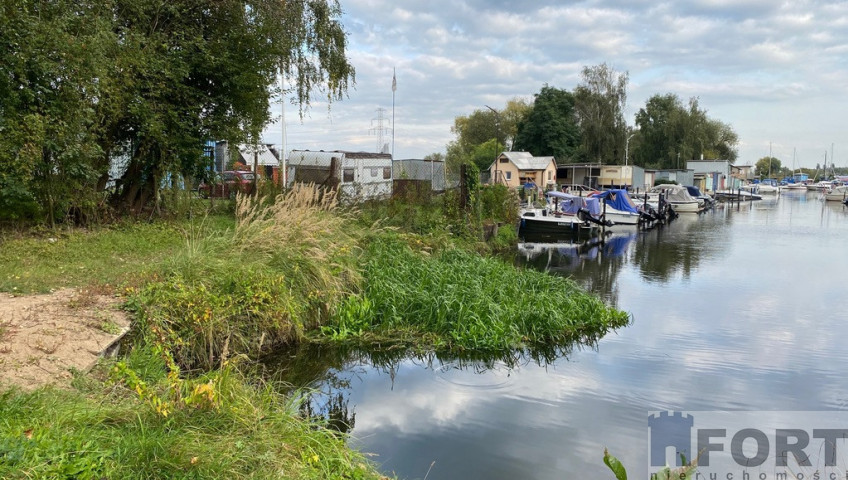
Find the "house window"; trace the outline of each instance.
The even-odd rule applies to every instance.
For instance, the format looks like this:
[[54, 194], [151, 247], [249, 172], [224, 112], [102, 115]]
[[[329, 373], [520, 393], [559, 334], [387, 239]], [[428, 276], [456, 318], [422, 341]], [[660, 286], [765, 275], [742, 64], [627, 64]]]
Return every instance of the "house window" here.
[[505, 175], [506, 180], [511, 180], [511, 171], [509, 171], [505, 172], [506, 176]]
[[510, 161], [506, 158], [500, 158], [499, 161], [499, 163], [507, 163]]
[[345, 168], [343, 171], [343, 182], [346, 183], [352, 183], [354, 180], [354, 169], [352, 168]]
[[550, 171], [546, 172], [548, 173], [548, 179], [546, 180], [551, 181], [552, 181], [552, 172]]
[[378, 171], [378, 169], [376, 168], [371, 168], [370, 171], [371, 177], [377, 177]]
[[383, 170], [383, 179], [390, 179], [392, 174], [392, 172], [391, 167], [384, 167]]

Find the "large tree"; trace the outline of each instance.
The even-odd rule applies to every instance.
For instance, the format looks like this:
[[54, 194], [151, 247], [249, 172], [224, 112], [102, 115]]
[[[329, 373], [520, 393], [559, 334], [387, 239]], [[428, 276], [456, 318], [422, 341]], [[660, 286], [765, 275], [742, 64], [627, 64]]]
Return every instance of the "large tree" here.
[[63, 216], [72, 207], [96, 203], [95, 190], [98, 171], [105, 168], [97, 141], [98, 132], [93, 108], [101, 98], [98, 81], [108, 75], [105, 50], [110, 34], [101, 3], [58, 0], [49, 2], [32, 1], [20, 2], [4, 1], [0, 7], [0, 101], [0, 219], [20, 219], [43, 218], [51, 222]]
[[238, 141], [257, 138], [269, 120], [269, 106], [280, 71], [286, 76], [292, 101], [305, 108], [316, 89], [325, 92], [328, 100], [341, 99], [355, 75], [345, 55], [346, 35], [338, 19], [342, 15], [337, 0], [54, 0], [4, 1], [0, 7], [0, 47], [4, 53], [0, 66], [0, 206], [18, 206], [13, 211], [32, 217], [46, 213], [51, 219], [99, 198], [97, 192], [105, 188], [111, 161], [127, 157], [127, 167], [111, 195], [114, 205], [136, 212], [153, 203], [164, 180], [182, 175], [190, 177], [207, 167], [201, 150], [205, 141], [219, 139]]
[[535, 97], [532, 108], [518, 126], [514, 149], [529, 152], [535, 156], [554, 156], [559, 163], [569, 163], [577, 159], [577, 153], [580, 143], [580, 132], [576, 116], [574, 95], [568, 91], [545, 85]]
[[130, 158], [129, 164], [115, 191], [115, 203], [135, 211], [154, 199], [162, 179], [169, 174], [195, 175], [202, 167], [202, 144], [207, 139], [256, 140], [269, 120], [269, 104], [279, 71], [288, 77], [295, 100], [302, 105], [308, 104], [313, 88], [325, 86], [328, 100], [341, 98], [355, 72], [345, 56], [346, 36], [338, 19], [341, 13], [336, 0], [115, 0], [115, 30], [120, 40], [115, 47], [116, 73], [106, 87], [111, 93], [102, 108], [108, 111], [104, 127], [110, 134], [104, 138], [107, 147], [124, 149]]
[[582, 81], [574, 91], [575, 107], [581, 131], [581, 153], [587, 161], [598, 163], [623, 163], [627, 128], [623, 113], [626, 103], [626, 92], [629, 76], [627, 72], [622, 73], [605, 64], [582, 68]]
[[451, 131], [457, 138], [447, 146], [447, 161], [450, 168], [454, 169], [460, 164], [471, 162], [477, 164], [481, 170], [487, 169], [496, 156], [502, 151], [512, 149], [519, 122], [524, 118], [531, 108], [530, 104], [523, 99], [515, 98], [507, 102], [505, 108], [499, 109], [488, 106], [474, 111], [467, 116], [456, 117]]
[[632, 150], [635, 163], [642, 166], [658, 168], [685, 168], [685, 161], [702, 158], [736, 161], [738, 137], [730, 126], [720, 121], [709, 118], [706, 111], [701, 109], [697, 98], [690, 99], [688, 105], [684, 105], [677, 95], [669, 93], [664, 95], [655, 95], [648, 99], [645, 106], [636, 115], [636, 124], [638, 128], [637, 139]]
[[775, 176], [779, 174], [783, 168], [780, 160], [775, 157], [767, 156], [759, 159], [755, 164], [755, 173], [762, 179], [770, 176]]

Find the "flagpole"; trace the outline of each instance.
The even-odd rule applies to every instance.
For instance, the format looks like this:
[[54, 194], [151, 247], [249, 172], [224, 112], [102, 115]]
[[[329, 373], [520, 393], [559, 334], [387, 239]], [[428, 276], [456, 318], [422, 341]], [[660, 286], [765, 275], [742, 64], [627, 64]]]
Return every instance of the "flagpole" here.
[[282, 187], [283, 189], [287, 188], [287, 173], [286, 150], [286, 135], [285, 112], [285, 93], [284, 72], [282, 66], [280, 69], [281, 105], [281, 140], [282, 142], [280, 156], [280, 162], [282, 166]]
[[392, 92], [392, 148], [391, 152], [393, 161], [394, 159], [394, 147], [395, 141], [394, 137], [395, 131], [395, 94], [397, 85], [396, 84], [396, 74], [394, 66], [393, 69]]

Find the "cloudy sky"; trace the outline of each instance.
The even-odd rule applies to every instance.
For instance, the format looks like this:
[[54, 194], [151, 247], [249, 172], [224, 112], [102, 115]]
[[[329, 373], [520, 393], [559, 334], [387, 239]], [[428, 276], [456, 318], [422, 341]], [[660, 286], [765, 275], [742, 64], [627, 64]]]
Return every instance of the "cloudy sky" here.
[[[796, 165], [811, 167], [835, 159], [838, 167], [848, 165], [848, 1], [692, 0], [675, 2], [628, 0], [555, 1], [549, 0], [436, 0], [430, 1], [342, 0], [343, 23], [349, 34], [349, 57], [356, 70], [356, 84], [345, 99], [329, 106], [317, 97], [302, 121], [293, 106], [285, 110], [287, 149], [376, 151], [380, 143], [380, 115], [384, 116], [382, 141], [392, 150], [391, 118], [394, 114], [394, 158], [419, 158], [430, 153], [445, 151], [445, 145], [454, 138], [450, 130], [455, 118], [489, 106], [500, 110], [512, 97], [532, 98], [545, 84], [570, 91], [578, 84], [582, 67], [605, 63], [630, 76], [625, 120], [633, 126], [635, 114], [653, 94], [675, 93], [684, 101], [695, 96], [711, 118], [730, 124], [740, 137], [738, 164], [751, 164], [771, 152], [790, 168], [795, 150]], [[266, 129], [265, 141], [277, 144], [283, 142], [280, 121]], [[397, 81], [393, 110], [392, 75], [395, 68]], [[274, 112], [278, 118], [282, 108], [275, 104]]]

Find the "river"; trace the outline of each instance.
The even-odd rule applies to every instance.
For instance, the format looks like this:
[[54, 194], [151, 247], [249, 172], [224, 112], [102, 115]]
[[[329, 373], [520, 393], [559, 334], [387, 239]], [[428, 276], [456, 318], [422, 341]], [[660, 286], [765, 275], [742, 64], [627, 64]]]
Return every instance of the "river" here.
[[632, 314], [632, 325], [608, 334], [595, 345], [578, 345], [558, 358], [539, 360], [518, 353], [510, 360], [373, 359], [340, 354], [320, 367], [300, 368], [299, 380], [331, 395], [325, 398], [352, 418], [352, 446], [371, 453], [384, 472], [408, 479], [513, 479], [614, 478], [601, 461], [605, 446], [624, 463], [633, 478], [644, 478], [648, 455], [648, 412], [670, 410], [815, 410], [848, 409], [848, 220], [848, 209], [838, 203], [821, 201], [817, 192], [795, 192], [742, 205], [726, 205], [701, 215], [684, 215], [669, 225], [646, 232], [618, 232], [602, 245], [577, 247], [572, 245], [521, 245], [516, 262], [557, 275], [568, 276], [617, 307]]

